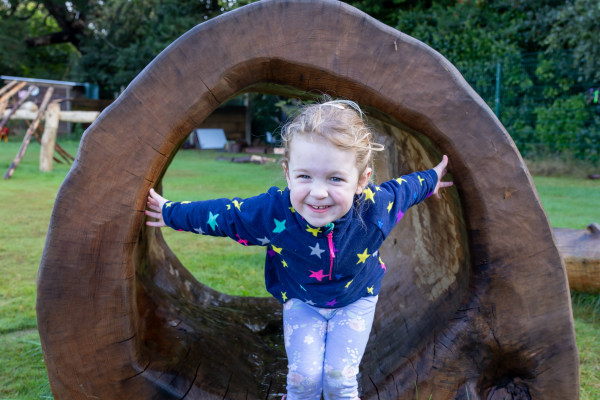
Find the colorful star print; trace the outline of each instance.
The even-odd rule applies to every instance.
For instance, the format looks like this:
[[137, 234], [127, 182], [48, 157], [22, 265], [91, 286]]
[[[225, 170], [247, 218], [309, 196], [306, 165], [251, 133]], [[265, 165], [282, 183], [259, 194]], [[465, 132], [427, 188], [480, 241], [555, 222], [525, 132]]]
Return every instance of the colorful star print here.
[[277, 253], [277, 254], [281, 254], [282, 248], [279, 248], [273, 245], [271, 245], [273, 251]]
[[403, 178], [397, 178], [396, 180], [401, 186], [403, 182], [407, 182], [407, 180]]
[[167, 208], [171, 207], [173, 203], [169, 201], [170, 202], [165, 203], [165, 207]]
[[233, 200], [233, 203], [237, 209], [241, 211], [241, 206], [243, 203], [244, 202], [240, 202], [237, 200]]
[[320, 283], [324, 277], [329, 276], [323, 274], [323, 270], [320, 270], [316, 272], [311, 270], [308, 270], [312, 273], [311, 274], [309, 277], [317, 279]]
[[372, 295], [374, 294], [374, 286], [370, 286], [372, 287], [367, 287], [367, 292]]
[[404, 215], [405, 214], [401, 211], [403, 210], [399, 210], [396, 218], [396, 225], [401, 220]]
[[181, 204], [189, 204], [192, 202], [190, 201], [185, 201], [181, 202]]
[[393, 202], [390, 201], [388, 204], [387, 209], [388, 213], [392, 211], [391, 210], [393, 206]]
[[296, 212], [294, 208], [295, 207], [289, 207], [289, 210], [293, 213], [295, 213]]
[[282, 260], [282, 264], [284, 268], [287, 268], [288, 266], [286, 262], [284, 261], [286, 260]]
[[374, 197], [374, 193], [370, 188], [366, 188], [367, 189], [363, 190], [363, 193], [365, 193], [365, 201], [371, 200], [374, 204], [375, 202]]
[[384, 263], [381, 258], [382, 257], [379, 257], [379, 261], [382, 269], [384, 269], [384, 272], [387, 272], [387, 269]]
[[321, 254], [326, 250], [321, 249], [318, 242], [317, 242], [315, 246], [314, 247], [308, 246], [311, 250], [310, 256], [311, 255], [315, 255], [319, 257], [317, 258], [321, 258]]
[[281, 292], [283, 302], [285, 302], [287, 299], [287, 292]]
[[365, 262], [370, 255], [369, 253], [368, 255], [368, 248], [366, 248], [362, 254], [357, 254], [359, 260], [357, 263], [357, 264], [361, 263], [365, 263]]
[[214, 215], [212, 212], [209, 212], [209, 216], [208, 225], [210, 225], [213, 231], [218, 227], [218, 224], [216, 220], [219, 215], [219, 214]]
[[248, 240], [245, 240], [240, 237], [239, 234], [236, 234], [237, 238], [238, 236], [238, 240], [237, 242], [244, 245], [244, 246], [248, 246]]
[[336, 299], [334, 299], [330, 301], [325, 303], [326, 306], [330, 306], [331, 307], [336, 306], [334, 305], [338, 303], [337, 302]]
[[383, 220], [381, 219], [379, 219], [377, 223], [379, 228], [382, 228], [384, 223], [383, 224]]
[[311, 228], [308, 224], [307, 227], [306, 231], [312, 233], [314, 237], [317, 237], [318, 233], [322, 232], [320, 228]]
[[422, 176], [418, 175], [419, 182], [421, 185], [422, 186], [424, 181], [426, 180], [423, 178], [420, 177]]
[[286, 229], [285, 223], [286, 225], [286, 220], [280, 221], [276, 219], [274, 219], [275, 227], [275, 229], [273, 229], [273, 233], [280, 233]]
[[197, 227], [199, 228], [194, 228], [194, 231], [199, 234], [204, 234], [204, 231], [200, 228], [202, 227]]
[[261, 245], [265, 246], [269, 244], [270, 242], [270, 240], [266, 237], [262, 237], [264, 238], [260, 238], [256, 240], [260, 241]]
[[354, 280], [352, 280], [348, 282], [345, 286], [346, 289], [349, 288], [349, 287], [353, 281]]

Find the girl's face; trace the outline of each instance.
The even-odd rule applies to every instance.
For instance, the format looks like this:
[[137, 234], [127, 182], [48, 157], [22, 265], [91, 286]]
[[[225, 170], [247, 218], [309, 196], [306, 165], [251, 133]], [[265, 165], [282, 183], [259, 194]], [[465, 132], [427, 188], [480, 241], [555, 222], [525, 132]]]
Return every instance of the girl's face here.
[[311, 139], [298, 135], [290, 142], [289, 160], [288, 165], [283, 165], [290, 193], [292, 207], [309, 223], [315, 227], [321, 227], [340, 218], [346, 214], [352, 206], [355, 194], [361, 194], [368, 181], [371, 171], [368, 167], [360, 178], [354, 153], [337, 148], [325, 139], [318, 137]]

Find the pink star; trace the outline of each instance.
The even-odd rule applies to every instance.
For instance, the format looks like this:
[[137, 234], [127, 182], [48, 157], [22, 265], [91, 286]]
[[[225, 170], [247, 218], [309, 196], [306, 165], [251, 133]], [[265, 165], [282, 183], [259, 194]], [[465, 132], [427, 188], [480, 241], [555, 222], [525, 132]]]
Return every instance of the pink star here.
[[332, 307], [335, 306], [336, 302], [337, 303], [336, 299], [331, 300], [330, 302], [326, 302], [325, 305], [328, 306]]
[[237, 242], [246, 246], [248, 246], [248, 240], [245, 240], [241, 238], [237, 233], [236, 236], [237, 236], [239, 240]]
[[317, 272], [310, 270], [308, 270], [312, 273], [310, 276], [311, 278], [315, 278], [316, 279], [320, 282], [322, 281], [323, 277], [329, 276], [323, 274], [323, 270], [321, 270]]
[[401, 209], [398, 213], [397, 216], [396, 224], [399, 223], [399, 222], [404, 215], [404, 214]]

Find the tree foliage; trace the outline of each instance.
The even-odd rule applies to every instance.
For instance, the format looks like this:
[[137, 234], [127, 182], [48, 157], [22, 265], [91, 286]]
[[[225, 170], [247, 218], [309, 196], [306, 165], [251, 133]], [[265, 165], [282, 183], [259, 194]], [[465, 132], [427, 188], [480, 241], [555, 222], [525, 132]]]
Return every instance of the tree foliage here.
[[[499, 117], [524, 153], [559, 152], [576, 143], [593, 148], [575, 152], [581, 157], [598, 159], [600, 105], [592, 100], [600, 85], [600, 6], [595, 0], [426, 0], [349, 0], [351, 4], [380, 20], [428, 44], [452, 62], [493, 110], [499, 109]], [[0, 2], [0, 73], [98, 83], [102, 97], [113, 98], [161, 51], [190, 28], [224, 11], [250, 3], [255, 0], [105, 0], [41, 1], [5, 0]], [[263, 113], [282, 99], [270, 99], [266, 96], [255, 96], [254, 104]], [[256, 120], [273, 129], [273, 119], [262, 115]], [[496, 92], [496, 78], [500, 68], [500, 93]]]

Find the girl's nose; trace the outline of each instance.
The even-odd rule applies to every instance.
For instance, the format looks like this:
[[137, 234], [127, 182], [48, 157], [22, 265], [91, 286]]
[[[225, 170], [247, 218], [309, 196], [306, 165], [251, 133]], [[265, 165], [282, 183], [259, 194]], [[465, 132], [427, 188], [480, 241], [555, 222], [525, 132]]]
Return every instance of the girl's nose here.
[[327, 186], [321, 183], [315, 182], [314, 182], [311, 188], [310, 195], [314, 198], [320, 199], [328, 197], [328, 192], [326, 187]]

